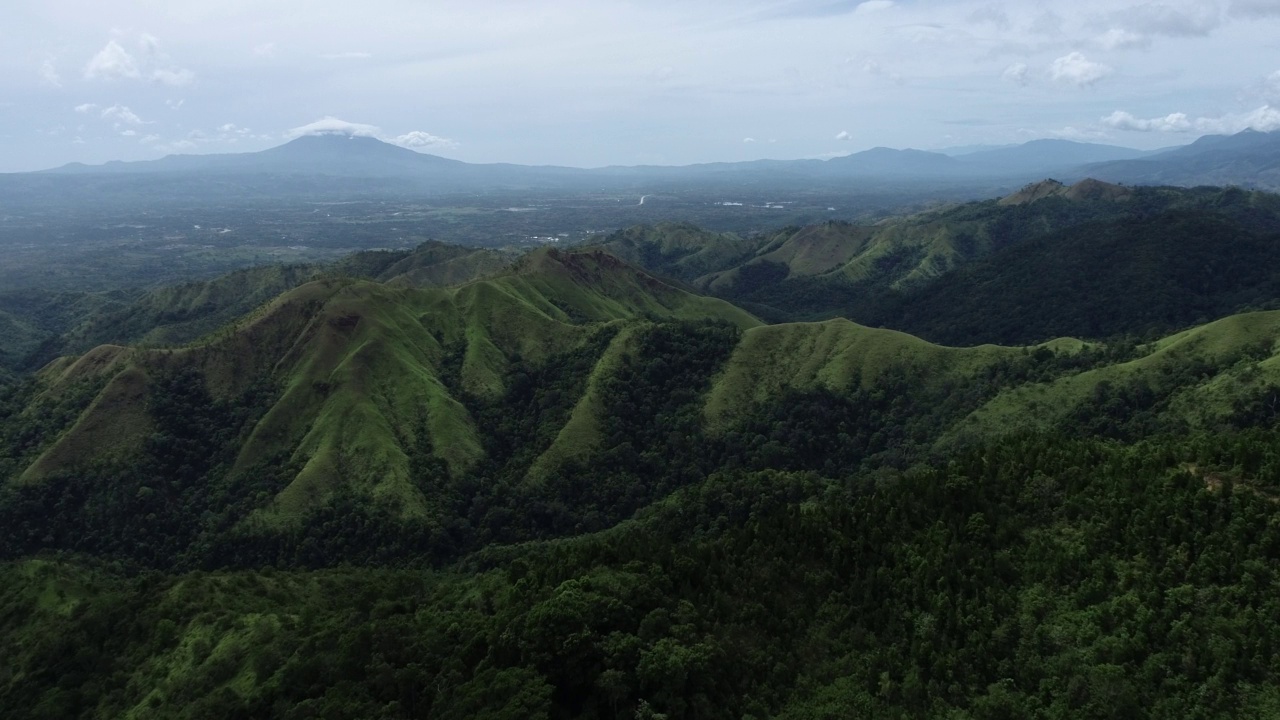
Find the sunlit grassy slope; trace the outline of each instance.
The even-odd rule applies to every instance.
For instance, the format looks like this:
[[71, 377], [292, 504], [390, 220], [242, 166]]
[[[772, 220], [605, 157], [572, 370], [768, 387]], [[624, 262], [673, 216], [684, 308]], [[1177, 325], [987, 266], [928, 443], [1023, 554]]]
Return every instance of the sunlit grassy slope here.
[[827, 391], [841, 396], [884, 387], [942, 401], [953, 391], [971, 398], [960, 415], [943, 417], [930, 404], [906, 405], [898, 417], [932, 418], [939, 447], [1018, 432], [1069, 428], [1078, 410], [1100, 407], [1117, 391], [1150, 395], [1149, 410], [1159, 421], [1211, 428], [1225, 421], [1242, 401], [1279, 379], [1280, 312], [1239, 315], [1168, 337], [1114, 362], [1095, 358], [1085, 371], [1054, 370], [1052, 376], [1024, 374], [1036, 355], [1073, 355], [1092, 346], [1066, 338], [1030, 348], [940, 346], [897, 331], [864, 327], [844, 319], [766, 326], [726, 301], [695, 295], [651, 276], [598, 249], [573, 252], [542, 248], [492, 276], [450, 288], [422, 288], [364, 280], [330, 278], [307, 282], [195, 343], [173, 348], [129, 348], [107, 344], [81, 356], [56, 360], [41, 372], [47, 398], [97, 378], [103, 388], [75, 421], [15, 475], [15, 482], [35, 483], [86, 464], [136, 454], [156, 428], [148, 405], [157, 380], [183, 369], [195, 369], [213, 398], [236, 399], [255, 388], [272, 387], [271, 403], [245, 431], [231, 462], [231, 476], [285, 471], [287, 483], [255, 509], [249, 522], [270, 529], [328, 504], [338, 490], [356, 492], [408, 519], [428, 515], [433, 503], [412, 480], [413, 453], [425, 446], [458, 478], [487, 457], [484, 435], [476, 420], [476, 405], [501, 401], [513, 373], [580, 348], [604, 326], [617, 326], [562, 418], [527, 469], [527, 480], [536, 484], [554, 477], [566, 463], [588, 461], [605, 440], [600, 431], [609, 406], [602, 389], [635, 354], [637, 338], [656, 322], [682, 320], [728, 322], [743, 331], [739, 343], [700, 400], [706, 430], [726, 433], [796, 392]]
[[[506, 274], [448, 289], [409, 288], [358, 280], [320, 280], [298, 287], [198, 343], [171, 349], [134, 349], [105, 345], [77, 359], [52, 362], [42, 373], [50, 394], [84, 377], [105, 377], [105, 388], [79, 419], [21, 474], [21, 482], [33, 482], [84, 463], [136, 451], [151, 431], [147, 411], [149, 379], [182, 368], [196, 368], [214, 398], [235, 398], [255, 383], [268, 382], [280, 387], [277, 398], [243, 443], [232, 472], [259, 472], [266, 465], [285, 462], [298, 469], [295, 478], [256, 517], [267, 522], [291, 517], [324, 503], [340, 482], [375, 497], [407, 517], [424, 512], [422, 495], [410, 485], [408, 451], [425, 428], [435, 452], [455, 472], [465, 471], [483, 453], [472, 416], [458, 394], [490, 398], [502, 393], [512, 362], [534, 362], [577, 346], [601, 324], [657, 318], [718, 319], [746, 328], [759, 324], [752, 316], [723, 301], [693, 295], [660, 282], [600, 252], [572, 253], [544, 250], [526, 256]], [[455, 367], [448, 358], [461, 356]]]
[[1084, 217], [1112, 217], [1125, 213], [1133, 194], [1130, 190], [1088, 179], [1069, 187], [1049, 180], [1029, 187], [1007, 198], [966, 204], [896, 218], [872, 225], [829, 222], [747, 238], [708, 232], [679, 223], [627, 229], [601, 239], [599, 246], [633, 263], [720, 294], [742, 293], [751, 289], [737, 286], [752, 266], [770, 266], [781, 269], [776, 280], [818, 278], [845, 286], [873, 284], [888, 288], [905, 288], [921, 284], [1017, 239], [1077, 223]]
[[1153, 394], [1168, 395], [1167, 414], [1193, 428], [1211, 429], [1225, 421], [1237, 401], [1271, 383], [1280, 382], [1280, 356], [1277, 352], [1280, 339], [1280, 311], [1240, 314], [1164, 338], [1148, 347], [1140, 358], [1041, 383], [1025, 385], [1005, 391], [957, 425], [942, 441], [947, 444], [966, 437], [998, 435], [1015, 431], [1048, 430], [1062, 423], [1083, 407], [1099, 404], [1109, 389], [1127, 386], [1149, 388]]

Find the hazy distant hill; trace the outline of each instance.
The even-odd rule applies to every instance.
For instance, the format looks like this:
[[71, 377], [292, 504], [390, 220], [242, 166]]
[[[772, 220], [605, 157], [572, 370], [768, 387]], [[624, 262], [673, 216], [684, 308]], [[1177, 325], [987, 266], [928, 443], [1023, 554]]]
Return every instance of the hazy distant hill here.
[[1235, 185], [1268, 189], [1280, 189], [1280, 131], [1265, 133], [1252, 130], [1246, 130], [1233, 136], [1214, 135], [1202, 137], [1191, 144], [1139, 159], [1094, 164], [1083, 168], [1080, 172], [1114, 182], [1191, 186], [1198, 185]]
[[[296, 183], [308, 178], [329, 178], [331, 182], [361, 178], [393, 183], [385, 187], [433, 193], [505, 188], [537, 188], [576, 189], [632, 186], [638, 183], [725, 183], [759, 185], [827, 184], [842, 179], [951, 183], [988, 181], [1021, 182], [1052, 176], [1075, 179], [1091, 176], [1114, 182], [1183, 185], [1233, 184], [1280, 188], [1280, 135], [1247, 131], [1233, 136], [1206, 136], [1187, 146], [1151, 153], [1116, 146], [1049, 139], [958, 154], [881, 147], [825, 160], [767, 160], [675, 166], [610, 167], [590, 169], [502, 164], [471, 164], [401, 148], [372, 138], [330, 134], [302, 137], [278, 147], [251, 153], [212, 155], [173, 155], [158, 160], [89, 166], [74, 164], [36, 174], [9, 176], [8, 183], [24, 177], [74, 176], [79, 177], [169, 175], [187, 184], [202, 178], [238, 179], [241, 184], [263, 176], [290, 176]], [[283, 193], [295, 191], [287, 183], [276, 190]], [[315, 189], [302, 184], [296, 191]]]
[[967, 153], [957, 159], [968, 167], [975, 170], [980, 168], [989, 172], [1011, 175], [1019, 175], [1029, 173], [1047, 177], [1088, 164], [1131, 159], [1146, 156], [1145, 152], [1117, 146], [1050, 139], [1044, 139], [1029, 142], [1018, 146]]
[[938, 153], [909, 149], [901, 150], [882, 147], [872, 149], [828, 160], [824, 169], [829, 173], [874, 176], [947, 177], [965, 174], [965, 165], [957, 159]]
[[153, 161], [113, 162], [93, 167], [76, 163], [38, 174], [59, 176], [138, 175], [166, 174], [185, 178], [277, 175], [294, 177], [373, 178], [411, 183], [453, 183], [455, 189], [488, 188], [545, 184], [551, 187], [627, 183], [639, 181], [696, 182], [790, 182], [807, 179], [811, 182], [827, 182], [840, 178], [888, 178], [918, 180], [1028, 179], [1097, 161], [1142, 156], [1141, 152], [1117, 147], [1048, 140], [951, 157], [941, 153], [880, 147], [826, 160], [766, 160], [674, 166], [609, 167], [593, 169], [524, 166], [505, 164], [471, 164], [409, 150], [367, 137], [331, 134], [301, 137], [277, 147], [258, 152], [211, 155], [173, 155]]
[[463, 168], [466, 163], [410, 150], [367, 137], [330, 134], [300, 137], [285, 144], [258, 152], [200, 155], [170, 155], [154, 161], [112, 162], [98, 166], [72, 164], [44, 172], [56, 174], [208, 173], [213, 174], [247, 173], [256, 174], [306, 175], [310, 174], [363, 177], [410, 177]]

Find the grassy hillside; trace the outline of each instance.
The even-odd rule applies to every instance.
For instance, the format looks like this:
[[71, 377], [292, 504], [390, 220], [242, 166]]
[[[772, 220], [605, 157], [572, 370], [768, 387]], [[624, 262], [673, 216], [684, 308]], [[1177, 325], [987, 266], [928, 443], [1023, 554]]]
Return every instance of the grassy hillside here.
[[[728, 301], [693, 294], [598, 249], [533, 251], [503, 270], [454, 287], [414, 287], [409, 276], [473, 261], [452, 248], [427, 247], [424, 258], [367, 253], [350, 261], [370, 277], [327, 275], [301, 284], [196, 340], [168, 347], [107, 345], [52, 361], [26, 382], [0, 384], [0, 528], [0, 704], [12, 717], [414, 718], [1269, 717], [1280, 708], [1277, 502], [1280, 498], [1280, 311], [1238, 314], [1144, 342], [1058, 339], [1036, 345], [951, 347], [844, 319], [766, 325]], [[846, 272], [841, 241], [856, 229], [832, 225], [765, 238], [775, 262], [738, 265], [738, 282], [785, 259], [796, 273]], [[1007, 208], [1080, 207], [1065, 189], [1043, 186]], [[1264, 228], [1269, 218], [1236, 210], [1201, 221]], [[1150, 250], [1145, 274], [1180, 264]], [[934, 224], [936, 247], [956, 247], [952, 231]], [[1140, 322], [1139, 310], [1117, 303], [1114, 314]], [[202, 308], [191, 288], [172, 296]]]
[[[596, 531], [724, 466], [829, 473], [881, 467], [902, 469], [973, 444], [1032, 430], [1132, 439], [1156, 432], [1220, 431], [1264, 422], [1277, 384], [1279, 314], [1237, 316], [1145, 346], [1108, 346], [1065, 339], [1039, 346], [953, 348], [843, 320], [764, 326], [736, 307], [669, 286], [599, 251], [568, 253], [549, 249], [527, 256], [504, 274], [451, 289], [411, 289], [364, 281], [330, 279], [303, 285], [200, 343], [174, 349], [129, 350], [108, 345], [76, 360], [53, 363], [17, 399], [5, 459], [13, 488], [8, 513], [52, 513], [70, 524], [88, 506], [66, 505], [67, 493], [94, 494], [128, 476], [138, 489], [118, 520], [102, 516], [100, 551], [118, 552], [139, 513], [154, 507], [152, 476], [179, 471], [183, 479], [160, 482], [179, 509], [171, 522], [208, 507], [213, 513], [178, 536], [157, 538], [163, 563], [258, 562], [264, 546], [304, 564], [327, 564], [350, 553], [421, 551], [440, 558], [483, 544]], [[65, 540], [32, 534], [11, 540], [22, 547], [60, 546]], [[348, 539], [307, 549], [320, 531]], [[400, 532], [408, 535], [395, 551], [381, 545]], [[367, 522], [386, 523], [380, 534], [368, 535]]]
[[88, 477], [131, 462], [159, 462], [153, 442], [167, 430], [156, 408], [170, 402], [190, 403], [230, 424], [203, 432], [221, 438], [225, 464], [208, 463], [207, 480], [233, 487], [255, 506], [238, 512], [247, 528], [272, 529], [332, 503], [336, 494], [352, 493], [402, 519], [440, 517], [439, 499], [427, 496], [414, 467], [425, 462], [447, 477], [464, 475], [486, 455], [473, 413], [503, 398], [521, 367], [538, 367], [581, 346], [603, 326], [649, 318], [716, 320], [744, 328], [758, 324], [750, 315], [722, 301], [692, 295], [637, 272], [609, 255], [545, 250], [529, 255], [507, 274], [450, 289], [413, 289], [362, 281], [331, 279], [301, 286], [202, 341], [174, 349], [127, 350], [106, 345], [75, 361], [50, 364], [33, 384], [36, 394], [14, 423], [21, 424], [83, 382], [97, 382], [101, 390], [71, 423], [42, 434], [38, 452], [10, 450], [11, 463], [28, 462], [11, 480], [27, 486], [57, 484], [69, 477]]
[[[626, 247], [627, 257], [660, 274], [669, 274], [775, 322], [847, 317], [863, 324], [893, 328], [948, 345], [1027, 344], [1064, 336], [1102, 338], [1124, 334], [1155, 336], [1250, 309], [1265, 309], [1277, 294], [1277, 281], [1271, 277], [1280, 229], [1280, 196], [1234, 189], [1130, 188], [1086, 179], [1070, 187], [1051, 180], [1033, 184], [1005, 198], [972, 203], [895, 219], [865, 227], [833, 222], [804, 228], [790, 228], [746, 242], [748, 257], [723, 252], [693, 267], [662, 259], [667, 246], [696, 235], [691, 228], [636, 228], [602, 240], [602, 248]], [[724, 245], [703, 233], [704, 248]]]
[[1106, 337], [1125, 333], [1150, 334], [1201, 323], [1251, 308], [1270, 308], [1280, 294], [1280, 224], [1266, 232], [1252, 232], [1241, 221], [1217, 214], [1170, 212], [1116, 222], [1092, 223], [1037, 238], [999, 251], [956, 271], [920, 290], [872, 299], [855, 316], [867, 322], [889, 324], [940, 342], [962, 343], [978, 337], [1001, 343], [1023, 343], [1064, 335]]
[[865, 328], [842, 318], [820, 323], [796, 323], [754, 328], [745, 334], [708, 398], [706, 412], [713, 426], [723, 425], [748, 414], [753, 407], [774, 400], [789, 391], [821, 389], [842, 393], [864, 386], [875, 386], [883, 375], [906, 368], [919, 368], [921, 383], [936, 384], [971, 376], [979, 369], [1001, 359], [1019, 356], [1019, 349], [990, 346], [964, 349], [940, 347], [896, 331]]
[[955, 427], [951, 437], [973, 434], [987, 436], [1030, 430], [1073, 433], [1088, 432], [1129, 439], [1156, 432], [1219, 431], [1239, 421], [1235, 417], [1255, 399], [1271, 393], [1280, 382], [1280, 312], [1272, 311], [1234, 316], [1168, 337], [1142, 348], [1137, 358], [1042, 383], [1034, 383], [1006, 390]]
[[235, 271], [213, 279], [145, 290], [125, 290], [106, 293], [45, 293], [34, 291], [9, 293], [0, 298], [0, 322], [6, 332], [0, 333], [0, 367], [33, 371], [59, 355], [84, 352], [97, 345], [110, 343], [172, 346], [193, 342], [295, 287], [322, 277], [364, 278], [409, 287], [440, 287], [456, 285], [499, 271], [514, 259], [504, 252], [428, 242], [412, 251], [374, 251], [357, 253], [328, 265], [267, 265]]
[[688, 281], [734, 266], [749, 258], [759, 249], [760, 240], [742, 238], [734, 234], [709, 232], [686, 223], [664, 223], [654, 226], [637, 226], [620, 231], [598, 240], [597, 246], [609, 253], [628, 262], [665, 276]]

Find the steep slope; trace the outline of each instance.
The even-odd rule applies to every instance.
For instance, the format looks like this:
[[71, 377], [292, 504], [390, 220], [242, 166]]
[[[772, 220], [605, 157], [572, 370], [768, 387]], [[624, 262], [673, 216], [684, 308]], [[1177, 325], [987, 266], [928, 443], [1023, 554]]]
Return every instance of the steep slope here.
[[176, 349], [130, 350], [105, 345], [75, 361], [53, 362], [41, 375], [51, 398], [88, 378], [104, 384], [79, 418], [21, 472], [20, 483], [29, 484], [83, 470], [88, 463], [118, 460], [146, 449], [153, 431], [165, 429], [153, 412], [169, 393], [192, 390], [209, 395], [204, 404], [247, 405], [264, 385], [276, 388], [237, 427], [227, 428], [233, 452], [223, 482], [234, 485], [238, 479], [277, 472], [282, 482], [269, 505], [258, 507], [251, 521], [272, 524], [324, 505], [339, 489], [370, 497], [403, 518], [429, 515], [432, 501], [410, 482], [410, 463], [437, 457], [456, 476], [480, 460], [483, 449], [467, 405], [501, 396], [516, 364], [537, 363], [582, 344], [600, 325], [638, 317], [716, 319], [747, 328], [757, 323], [751, 316], [719, 300], [694, 296], [638, 272], [609, 255], [542, 250], [526, 257], [507, 274], [450, 289], [401, 288], [365, 281], [326, 279], [302, 285], [203, 342]]
[[12, 308], [10, 313], [0, 309], [0, 323], [9, 323], [11, 331], [0, 345], [0, 365], [33, 371], [59, 355], [80, 353], [101, 344], [179, 345], [192, 342], [287, 291], [320, 277], [333, 276], [371, 279], [407, 287], [440, 287], [460, 284], [497, 272], [512, 262], [515, 256], [503, 252], [428, 242], [411, 251], [373, 251], [357, 253], [327, 265], [269, 265], [238, 270], [216, 278], [167, 287], [107, 293], [12, 293], [0, 298], [0, 307]]
[[[998, 201], [976, 202], [889, 220], [869, 227], [834, 221], [802, 228], [787, 228], [767, 236], [741, 241], [674, 225], [632, 228], [598, 240], [599, 246], [652, 271], [675, 277], [730, 299], [767, 303], [773, 286], [791, 281], [831, 283], [835, 299], [841, 299], [852, 290], [908, 287], [928, 281], [1003, 246], [1093, 219], [1120, 217], [1133, 211], [1131, 190], [1086, 179], [1070, 187], [1050, 180], [1037, 183]], [[1173, 203], [1177, 195], [1167, 193], [1154, 202]], [[1062, 202], [1036, 203], [1047, 198], [1058, 198]], [[805, 315], [817, 314], [812, 307]]]
[[1251, 309], [1269, 307], [1280, 294], [1280, 219], [1271, 196], [1221, 193], [1222, 206], [1211, 211], [1155, 211], [1113, 220], [1091, 222], [1031, 239], [1000, 249], [920, 288], [870, 299], [851, 311], [854, 318], [866, 323], [887, 325], [943, 343], [965, 344], [977, 341], [1019, 344], [1065, 335], [1097, 338], [1126, 333], [1160, 333]]
[[864, 226], [835, 222], [785, 230], [754, 240], [755, 247], [745, 259], [718, 258], [725, 264], [695, 278], [687, 268], [657, 261], [664, 238], [663, 228], [632, 229], [629, 257], [742, 306], [771, 321], [817, 320], [844, 315], [864, 324], [894, 328], [948, 345], [1027, 344], [1058, 336], [1103, 337], [1119, 333], [1163, 333], [1246, 310], [1265, 308], [1276, 296], [1272, 269], [1280, 227], [1280, 195], [1231, 189], [1138, 188], [1085, 179], [1069, 186], [1052, 179], [1033, 183], [998, 200], [975, 202]]
[[[845, 320], [763, 326], [750, 314], [722, 300], [694, 295], [596, 248], [572, 252], [543, 247], [503, 271], [456, 287], [426, 288], [331, 276], [303, 284], [196, 342], [171, 348], [104, 346], [50, 363], [37, 380], [0, 399], [15, 411], [0, 423], [0, 466], [11, 479], [0, 514], [21, 533], [21, 548], [83, 547], [99, 553], [139, 553], [147, 564], [253, 562], [274, 554], [306, 565], [415, 552], [441, 560], [486, 544], [592, 532], [612, 526], [649, 504], [725, 468], [816, 472], [833, 476], [859, 468], [904, 468], [935, 454], [1028, 429], [1137, 438], [1149, 430], [1229, 427], [1266, 417], [1278, 327], [1272, 315], [1243, 315], [1147, 347], [1061, 339], [1030, 347], [950, 347]], [[1270, 222], [1271, 196], [1203, 191], [1197, 201], [1225, 209], [1225, 216], [1157, 209], [1134, 230], [1119, 222], [1087, 224], [1044, 237], [1048, 250], [1027, 239], [986, 257], [1016, 250], [1070, 265], [1051, 249], [1086, 258], [1072, 237], [1109, 251], [1078, 303], [1111, 302], [1103, 316], [1133, 325], [1160, 311], [1161, 282], [1233, 302], [1264, 289], [1220, 244], [1225, 242], [1265, 280], [1269, 271], [1256, 252], [1276, 244], [1214, 235], [1223, 227]], [[990, 246], [1020, 226], [1067, 222], [1092, 201], [1128, 213], [1131, 204], [1170, 197], [1160, 193], [1118, 200], [1102, 185], [1073, 200], [1057, 185], [1018, 205], [982, 204], [894, 226], [876, 229], [889, 237], [932, 232], [953, 248], [958, 227], [986, 228]], [[831, 224], [771, 237], [760, 254], [791, 261], [800, 280], [849, 272], [837, 251], [843, 241], [870, 242], [866, 229]], [[414, 271], [471, 257], [453, 248], [431, 246], [420, 256], [363, 256], [351, 262], [394, 280]], [[83, 538], [37, 533], [29, 524], [42, 515], [93, 527]], [[1067, 317], [1077, 301], [1062, 290], [1027, 307], [1050, 318]], [[1013, 312], [979, 315], [985, 326], [962, 331], [998, 333], [1020, 320]], [[1205, 267], [1242, 282], [1235, 295], [1217, 294]], [[953, 323], [964, 304], [955, 299], [936, 316]], [[1114, 302], [1120, 288], [1142, 301], [1134, 306]], [[1052, 285], [1044, 269], [1021, 273]], [[102, 503], [115, 509], [107, 514], [89, 512]]]
[[762, 241], [741, 238], [732, 234], [706, 231], [687, 223], [662, 223], [654, 226], [637, 226], [616, 232], [595, 241], [593, 245], [617, 257], [655, 273], [689, 282], [740, 263], [758, 251]]
[[[711, 427], [725, 427], [749, 415], [754, 408], [772, 402], [792, 391], [825, 390], [840, 394], [862, 387], [876, 387], [885, 375], [908, 369], [916, 373], [917, 390], [965, 383], [985, 368], [1022, 357], [1026, 351], [1022, 348], [989, 345], [969, 348], [955, 348], [936, 345], [901, 332], [864, 327], [842, 318], [818, 323], [797, 323], [765, 326], [748, 329], [707, 398], [705, 412]], [[1077, 341], [1062, 339], [1043, 346], [1052, 352], [1071, 354], [1082, 347]]]
[[1040, 383], [1033, 383], [1006, 390], [956, 425], [943, 440], [944, 444], [1023, 431], [1090, 432], [1129, 439], [1154, 431], [1219, 431], [1241, 420], [1232, 419], [1254, 399], [1272, 393], [1280, 380], [1280, 311], [1240, 314], [1161, 339], [1145, 348], [1137, 358]]
[[369, 281], [329, 279], [304, 284], [198, 344], [169, 349], [102, 348], [49, 364], [36, 385], [0, 401], [21, 408], [0, 424], [0, 467], [11, 476], [0, 504], [9, 549], [61, 548], [129, 558], [151, 566], [253, 564], [280, 558], [304, 566], [416, 556], [442, 562], [485, 545], [593, 532], [614, 526], [646, 506], [724, 470], [809, 472], [835, 478], [860, 470], [901, 470], [972, 445], [1028, 431], [1137, 439], [1154, 432], [1210, 431], [1268, 421], [1280, 381], [1280, 312], [1236, 316], [1141, 347], [1099, 345], [1064, 339], [1033, 347], [949, 347], [844, 320], [764, 326], [724, 301], [690, 295], [601, 252], [545, 249], [525, 257], [504, 274], [448, 289], [401, 288]]
[[443, 287], [463, 284], [479, 278], [497, 273], [512, 263], [514, 258], [511, 254], [495, 250], [471, 248], [435, 242], [428, 242], [416, 248], [412, 254], [386, 267], [371, 277], [381, 282], [396, 285], [415, 287]]

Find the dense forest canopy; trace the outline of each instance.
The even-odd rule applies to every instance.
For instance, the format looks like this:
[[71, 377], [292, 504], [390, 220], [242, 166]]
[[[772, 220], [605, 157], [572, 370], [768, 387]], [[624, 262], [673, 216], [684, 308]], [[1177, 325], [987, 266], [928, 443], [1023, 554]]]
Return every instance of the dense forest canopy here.
[[7, 718], [421, 718], [1266, 717], [1280, 713], [1280, 523], [1280, 318], [1274, 274], [1280, 200], [1239, 190], [1125, 188], [1041, 184], [999, 201], [973, 203], [868, 227], [831, 222], [749, 237], [678, 225], [630, 228], [576, 250], [542, 249], [516, 258], [437, 245], [350, 257], [337, 266], [297, 266], [119, 297], [107, 306], [31, 305], [50, 331], [0, 382], [0, 704]]

